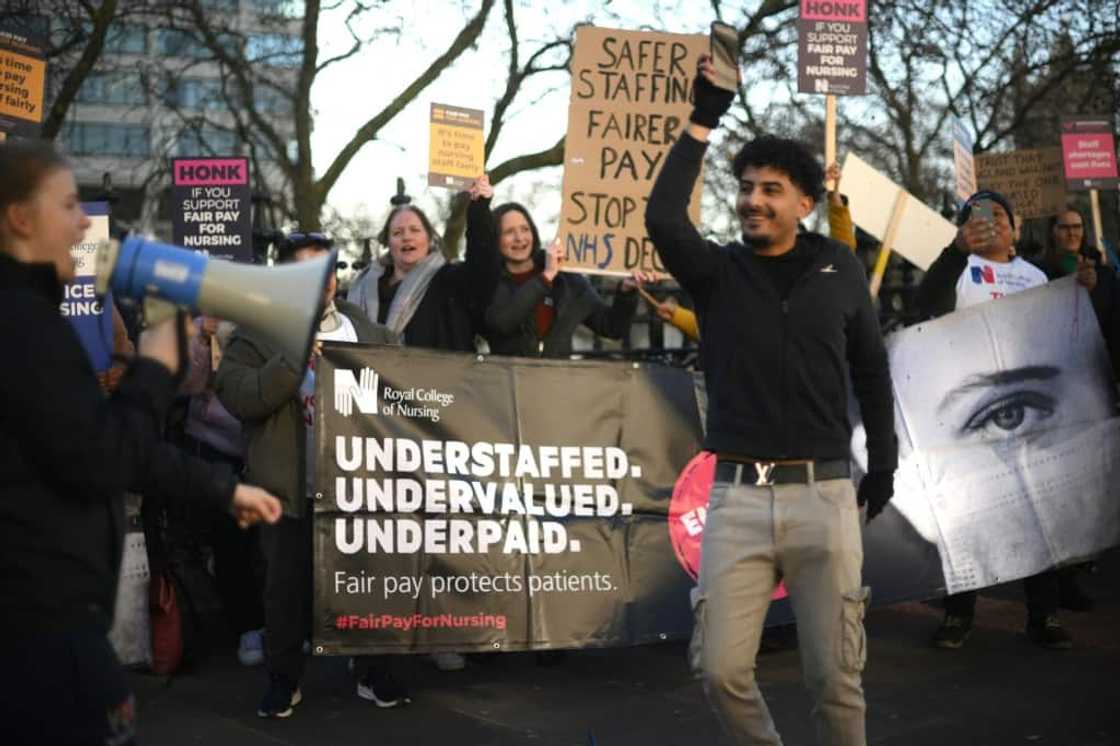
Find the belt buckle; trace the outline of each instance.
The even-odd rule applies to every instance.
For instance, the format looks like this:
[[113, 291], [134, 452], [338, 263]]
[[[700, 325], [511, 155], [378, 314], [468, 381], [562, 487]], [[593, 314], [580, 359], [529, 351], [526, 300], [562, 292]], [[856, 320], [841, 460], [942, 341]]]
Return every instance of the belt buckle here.
[[754, 466], [756, 473], [756, 486], [772, 486], [773, 482], [772, 478], [775, 466], [775, 462], [754, 462]]

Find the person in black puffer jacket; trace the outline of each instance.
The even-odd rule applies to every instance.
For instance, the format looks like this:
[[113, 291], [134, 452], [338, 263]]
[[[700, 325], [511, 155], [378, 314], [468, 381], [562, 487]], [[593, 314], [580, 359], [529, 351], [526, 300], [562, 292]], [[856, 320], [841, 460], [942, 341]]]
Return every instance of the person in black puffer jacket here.
[[450, 262], [443, 256], [432, 223], [420, 209], [411, 204], [397, 205], [391, 212], [377, 240], [390, 251], [358, 277], [350, 289], [346, 300], [361, 307], [371, 321], [386, 326], [406, 346], [450, 351], [475, 352], [475, 337], [482, 334], [482, 315], [492, 295], [500, 273], [500, 261], [491, 234], [480, 235], [477, 231], [489, 228], [489, 221], [477, 219], [478, 214], [489, 216], [489, 203], [492, 193], [487, 176], [483, 175], [470, 189], [465, 256], [463, 262]]
[[[493, 354], [561, 358], [572, 355], [572, 335], [582, 323], [598, 335], [614, 339], [626, 338], [637, 304], [636, 286], [655, 279], [649, 274], [636, 271], [622, 282], [612, 305], [608, 305], [598, 294], [584, 275], [561, 272], [562, 248], [558, 239], [546, 249], [542, 249], [538, 230], [527, 209], [518, 203], [507, 203], [495, 209], [492, 216], [473, 211], [468, 218], [476, 223], [475, 232], [481, 235], [494, 235], [504, 263], [501, 279], [485, 315], [486, 338]], [[496, 230], [487, 225], [477, 225], [483, 221], [491, 221]]]

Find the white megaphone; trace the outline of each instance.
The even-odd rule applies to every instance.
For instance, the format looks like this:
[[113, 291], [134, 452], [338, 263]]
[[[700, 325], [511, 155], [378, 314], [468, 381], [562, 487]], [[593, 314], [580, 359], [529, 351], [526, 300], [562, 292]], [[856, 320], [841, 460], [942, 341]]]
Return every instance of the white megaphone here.
[[210, 258], [194, 251], [133, 236], [102, 242], [97, 250], [95, 289], [100, 296], [111, 290], [119, 297], [137, 300], [157, 298], [177, 307], [227, 320], [257, 332], [278, 348], [290, 364], [301, 369], [308, 359], [317, 328], [325, 288], [331, 272], [335, 271], [336, 251], [317, 259], [275, 267], [259, 267]]

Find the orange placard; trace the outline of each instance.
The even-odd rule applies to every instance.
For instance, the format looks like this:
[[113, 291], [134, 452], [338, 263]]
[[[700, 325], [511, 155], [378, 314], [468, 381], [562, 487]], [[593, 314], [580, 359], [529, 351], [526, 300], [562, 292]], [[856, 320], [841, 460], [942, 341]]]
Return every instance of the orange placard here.
[[7, 117], [37, 124], [42, 122], [43, 114], [43, 94], [46, 64], [44, 60], [22, 54], [13, 50], [0, 48], [0, 117]]
[[474, 181], [484, 173], [485, 166], [484, 151], [484, 111], [432, 103], [430, 114], [429, 186], [443, 187], [458, 190], [468, 189]]

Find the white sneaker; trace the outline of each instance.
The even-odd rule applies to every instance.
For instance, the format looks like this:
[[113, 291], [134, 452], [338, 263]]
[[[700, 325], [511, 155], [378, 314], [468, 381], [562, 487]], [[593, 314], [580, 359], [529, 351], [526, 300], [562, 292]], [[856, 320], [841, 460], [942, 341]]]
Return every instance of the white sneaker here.
[[431, 654], [430, 658], [439, 671], [449, 672], [460, 671], [466, 667], [466, 661], [462, 654], [451, 652], [440, 652]]
[[237, 655], [241, 665], [248, 667], [261, 665], [265, 658], [263, 636], [263, 629], [247, 631], [240, 636], [239, 646]]

